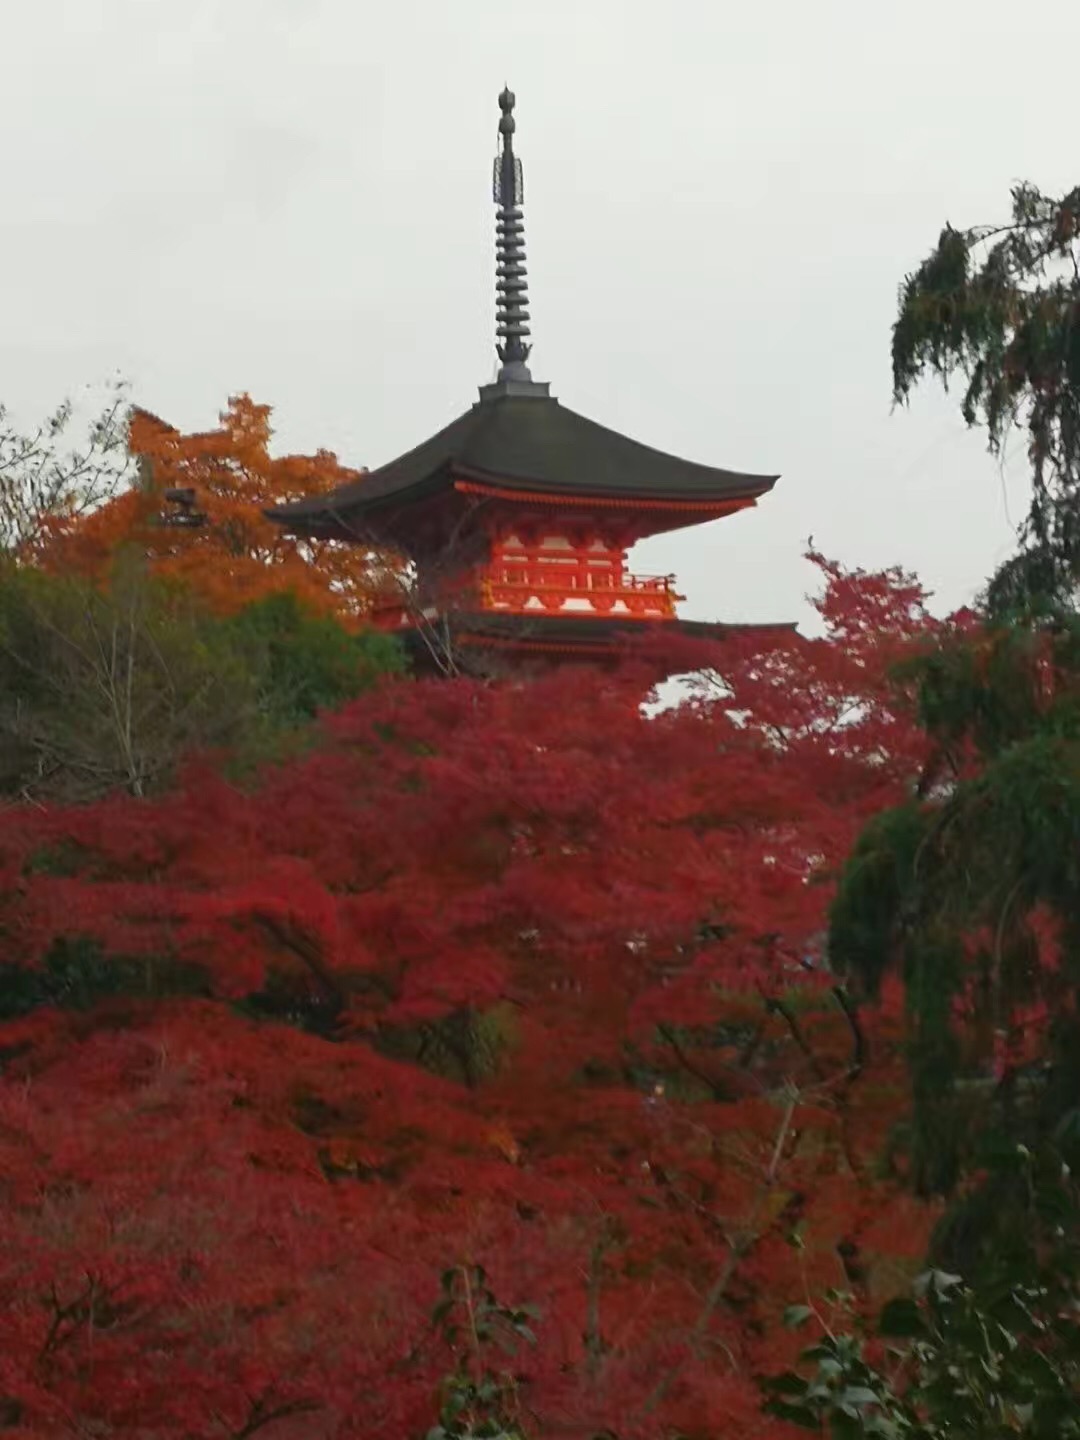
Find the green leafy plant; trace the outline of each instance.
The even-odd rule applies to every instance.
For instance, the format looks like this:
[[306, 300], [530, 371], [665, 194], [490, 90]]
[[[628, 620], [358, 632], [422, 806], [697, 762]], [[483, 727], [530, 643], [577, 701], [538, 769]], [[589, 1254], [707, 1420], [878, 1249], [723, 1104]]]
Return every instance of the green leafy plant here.
[[1069, 1170], [1059, 1163], [1056, 1178], [1047, 1174], [1048, 1155], [1036, 1156], [1021, 1146], [998, 1161], [993, 1176], [1025, 1179], [1037, 1219], [1026, 1237], [1014, 1236], [971, 1281], [937, 1267], [918, 1277], [911, 1294], [892, 1299], [881, 1309], [873, 1335], [858, 1321], [852, 1295], [827, 1291], [822, 1308], [810, 1303], [790, 1307], [785, 1318], [792, 1327], [816, 1324], [820, 1337], [801, 1354], [802, 1369], [787, 1371], [766, 1380], [767, 1411], [797, 1425], [842, 1440], [878, 1437], [882, 1440], [999, 1440], [1020, 1435], [1033, 1440], [1072, 1440], [1080, 1435], [1080, 1293], [1077, 1237], [1080, 1232], [1077, 1190]]
[[119, 787], [142, 797], [170, 785], [183, 758], [196, 751], [228, 755], [237, 776], [288, 749], [318, 712], [345, 704], [385, 675], [403, 671], [403, 654], [395, 638], [370, 631], [352, 632], [333, 616], [316, 614], [288, 592], [265, 597], [224, 618], [217, 615], [187, 585], [154, 577], [136, 555], [125, 554], [104, 584], [0, 561], [0, 798], [86, 801]]
[[332, 709], [352, 699], [384, 673], [400, 673], [404, 668], [403, 650], [393, 637], [373, 630], [349, 631], [337, 618], [314, 611], [291, 592], [277, 592], [253, 602], [223, 622], [224, 633], [234, 640], [256, 677], [259, 709], [274, 726], [294, 726], [312, 720], [320, 710]]
[[523, 1342], [536, 1343], [530, 1324], [536, 1313], [531, 1307], [511, 1308], [500, 1303], [489, 1285], [485, 1270], [479, 1265], [460, 1265], [444, 1272], [441, 1282], [442, 1296], [433, 1313], [433, 1324], [455, 1357], [454, 1369], [444, 1378], [438, 1423], [428, 1432], [427, 1440], [525, 1440], [526, 1433], [520, 1415], [519, 1380], [506, 1366], [495, 1363], [496, 1352], [508, 1360]]

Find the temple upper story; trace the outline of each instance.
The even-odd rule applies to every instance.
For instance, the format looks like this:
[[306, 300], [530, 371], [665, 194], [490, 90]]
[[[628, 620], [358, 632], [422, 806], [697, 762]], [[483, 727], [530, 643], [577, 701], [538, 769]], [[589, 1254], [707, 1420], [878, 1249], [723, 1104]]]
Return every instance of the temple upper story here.
[[413, 561], [416, 582], [409, 593], [389, 598], [375, 619], [388, 628], [412, 629], [442, 618], [473, 639], [498, 632], [503, 642], [538, 647], [558, 629], [560, 651], [577, 647], [593, 653], [603, 635], [649, 623], [676, 624], [678, 596], [673, 576], [638, 576], [629, 569], [629, 552], [637, 540], [724, 517], [753, 505], [776, 484], [776, 475], [748, 473], [704, 465], [641, 444], [562, 405], [530, 372], [531, 332], [525, 257], [523, 168], [514, 148], [515, 97], [506, 89], [500, 97], [499, 150], [495, 160], [493, 194], [496, 207], [496, 351], [500, 362], [495, 382], [482, 386], [472, 406], [415, 448], [332, 493], [306, 498], [268, 513], [295, 534], [395, 549]]

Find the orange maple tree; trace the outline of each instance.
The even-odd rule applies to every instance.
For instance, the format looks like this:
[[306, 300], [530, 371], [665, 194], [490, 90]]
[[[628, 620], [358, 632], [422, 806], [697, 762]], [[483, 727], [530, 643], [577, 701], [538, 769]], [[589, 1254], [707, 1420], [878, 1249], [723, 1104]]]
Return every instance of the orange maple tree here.
[[[133, 548], [147, 557], [156, 576], [179, 580], [204, 597], [218, 613], [229, 614], [269, 594], [289, 590], [317, 611], [334, 613], [348, 623], [364, 619], [375, 597], [396, 585], [403, 571], [397, 558], [366, 546], [295, 538], [266, 518], [265, 509], [357, 480], [363, 472], [343, 467], [332, 453], [321, 450], [312, 456], [271, 456], [271, 409], [243, 394], [231, 398], [214, 431], [185, 434], [141, 408], [131, 411], [128, 445], [138, 461], [139, 483], [86, 516], [46, 520], [27, 553], [44, 568], [104, 581], [121, 551]], [[184, 497], [178, 508], [176, 491]]]

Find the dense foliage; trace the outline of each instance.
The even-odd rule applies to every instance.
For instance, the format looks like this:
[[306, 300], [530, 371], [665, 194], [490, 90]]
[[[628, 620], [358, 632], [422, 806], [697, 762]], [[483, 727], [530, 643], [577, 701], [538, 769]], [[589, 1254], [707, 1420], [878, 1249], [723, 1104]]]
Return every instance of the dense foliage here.
[[[204, 768], [152, 803], [120, 795], [80, 809], [10, 808], [0, 822], [0, 957], [3, 961], [0, 1302], [11, 1321], [0, 1376], [12, 1433], [296, 1436], [423, 1435], [441, 1411], [443, 1428], [497, 1413], [536, 1435], [781, 1435], [785, 1422], [762, 1416], [756, 1378], [796, 1358], [782, 1315], [792, 1294], [851, 1282], [871, 1305], [917, 1270], [935, 1209], [906, 1195], [902, 1163], [883, 1163], [883, 1139], [906, 1110], [898, 996], [857, 1013], [820, 944], [834, 873], [868, 817], [915, 786], [928, 754], [903, 693], [888, 691], [886, 673], [932, 626], [907, 576], [849, 575], [827, 566], [826, 638], [760, 646], [735, 638], [713, 656], [713, 681], [691, 702], [646, 718], [641, 677], [565, 671], [527, 685], [402, 681], [382, 686], [323, 721], [319, 742], [243, 791]], [[536, 1302], [535, 1338], [505, 1363], [468, 1355], [428, 1322], [441, 1270], [480, 1265], [511, 1315]]]
[[49, 570], [106, 583], [121, 553], [134, 548], [158, 578], [181, 582], [219, 613], [228, 614], [270, 594], [293, 593], [309, 608], [354, 623], [364, 618], [376, 596], [400, 587], [404, 571], [396, 559], [365, 545], [299, 540], [265, 517], [267, 508], [359, 479], [359, 472], [346, 469], [326, 450], [311, 456], [271, 456], [270, 410], [245, 396], [231, 398], [216, 430], [186, 435], [139, 408], [130, 412], [127, 438], [139, 480], [94, 508], [48, 513], [23, 554]]
[[[1026, 550], [993, 579], [988, 614], [951, 633], [908, 666], [905, 679], [916, 687], [931, 759], [917, 794], [872, 820], [850, 859], [832, 913], [831, 954], [871, 994], [886, 975], [902, 976], [911, 1030], [909, 1054], [913, 1077], [913, 1179], [922, 1192], [964, 1192], [987, 1147], [1053, 1145], [1064, 1163], [1076, 1164], [1079, 1033], [1075, 1009], [1080, 801], [1075, 782], [1080, 753], [1080, 632], [1075, 611], [1074, 529], [1080, 514], [1080, 271], [1080, 191], [1053, 202], [1030, 186], [1019, 186], [1008, 225], [962, 233], [947, 227], [934, 254], [904, 284], [893, 340], [894, 375], [898, 399], [929, 369], [946, 380], [959, 369], [968, 379], [962, 410], [969, 423], [985, 425], [992, 450], [1000, 450], [1011, 425], [1022, 419], [1028, 428], [1035, 489]], [[971, 1192], [940, 1238], [942, 1259], [966, 1268], [1000, 1243], [1023, 1201], [1021, 1182], [995, 1175]]]
[[918, 666], [927, 734], [935, 745], [937, 783], [925, 797], [877, 817], [852, 855], [833, 913], [832, 950], [835, 961], [859, 974], [871, 989], [891, 966], [903, 973], [913, 1027], [918, 1183], [925, 1188], [951, 1190], [972, 1164], [987, 1134], [1028, 1142], [1059, 1135], [1069, 1164], [1077, 1164], [1078, 1032], [1075, 1004], [1080, 885], [1080, 795], [1075, 787], [1080, 754], [1080, 634], [1075, 621], [1048, 631], [1017, 626], [980, 630], [964, 641], [951, 639]]
[[910, 1297], [892, 1297], [872, 1330], [865, 1309], [840, 1290], [793, 1307], [790, 1317], [818, 1332], [800, 1367], [771, 1377], [772, 1413], [835, 1440], [1042, 1437], [1076, 1434], [1080, 1415], [1080, 1222], [1075, 1174], [1080, 1158], [1080, 1032], [1076, 1011], [1080, 832], [1080, 631], [1076, 617], [1080, 474], [1080, 191], [1054, 200], [1025, 184], [1015, 189], [1010, 223], [960, 233], [947, 225], [933, 254], [903, 284], [893, 341], [894, 393], [902, 401], [924, 374], [965, 377], [964, 418], [984, 426], [995, 454], [1018, 423], [1027, 429], [1034, 488], [1021, 551], [990, 580], [981, 617], [971, 616], [900, 666], [897, 678], [915, 688], [928, 759], [913, 793], [871, 818], [845, 866], [830, 911], [829, 954], [854, 993], [870, 997], [901, 989], [911, 1110], [889, 1140], [916, 1192], [948, 1200], [930, 1246], [932, 1264]]
[[402, 669], [402, 656], [390, 638], [347, 630], [331, 616], [311, 612], [291, 595], [271, 594], [222, 620], [190, 588], [152, 577], [129, 553], [113, 569], [106, 587], [28, 567], [0, 564], [0, 798], [90, 800], [120, 786], [139, 796], [169, 784], [182, 757], [194, 751], [227, 751], [235, 767], [265, 758], [318, 712], [356, 696], [376, 675]]

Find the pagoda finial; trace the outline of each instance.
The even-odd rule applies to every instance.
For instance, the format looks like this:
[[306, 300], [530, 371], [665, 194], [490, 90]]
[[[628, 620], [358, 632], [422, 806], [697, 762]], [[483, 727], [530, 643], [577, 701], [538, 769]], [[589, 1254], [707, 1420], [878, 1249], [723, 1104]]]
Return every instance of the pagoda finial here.
[[521, 163], [513, 149], [515, 95], [505, 86], [498, 100], [502, 114], [499, 122], [500, 148], [494, 164], [493, 197], [497, 207], [496, 232], [497, 280], [496, 349], [502, 363], [498, 379], [499, 383], [510, 381], [530, 382], [532, 378], [526, 364], [531, 349], [525, 258], [523, 211], [523, 179]]

